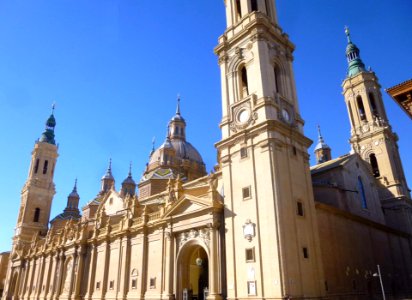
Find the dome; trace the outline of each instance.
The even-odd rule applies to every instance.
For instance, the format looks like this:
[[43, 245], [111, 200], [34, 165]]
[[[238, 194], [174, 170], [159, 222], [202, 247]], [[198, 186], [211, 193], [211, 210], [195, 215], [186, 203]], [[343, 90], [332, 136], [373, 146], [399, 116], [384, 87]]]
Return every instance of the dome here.
[[319, 141], [314, 150], [314, 151], [322, 149], [330, 149], [330, 147], [322, 140], [323, 141]]
[[171, 121], [178, 121], [185, 122], [184, 118], [179, 114], [181, 113], [176, 114], [176, 115], [172, 117]]
[[182, 160], [185, 159], [199, 163], [204, 164], [201, 156], [197, 149], [188, 142], [184, 140], [178, 139], [174, 139], [176, 140], [167, 141], [154, 151], [150, 158], [149, 165], [156, 162], [160, 160], [160, 149], [164, 148], [168, 148], [172, 147], [175, 152], [175, 157]]
[[122, 183], [122, 185], [127, 184], [131, 184], [135, 185], [136, 184], [132, 177], [129, 175]]
[[357, 52], [358, 54], [359, 50], [356, 45], [350, 42], [350, 44], [349, 42], [346, 48], [346, 53], [348, 54], [352, 52]]

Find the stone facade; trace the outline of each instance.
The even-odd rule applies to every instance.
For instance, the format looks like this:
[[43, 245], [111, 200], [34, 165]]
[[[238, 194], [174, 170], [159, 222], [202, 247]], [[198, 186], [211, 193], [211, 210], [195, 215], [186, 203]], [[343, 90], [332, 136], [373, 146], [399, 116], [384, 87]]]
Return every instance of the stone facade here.
[[158, 149], [153, 149], [146, 170], [137, 185], [130, 172], [117, 192], [110, 165], [102, 179], [100, 192], [80, 210], [76, 184], [68, 199], [66, 209], [49, 223], [50, 208], [54, 193], [53, 172], [58, 157], [54, 139], [55, 120], [53, 113], [48, 120], [45, 132], [35, 145], [28, 179], [23, 189], [16, 233], [9, 258], [3, 255], [8, 272], [0, 268], [0, 274], [5, 277], [3, 300], [50, 300], [77, 299], [92, 300], [177, 299], [181, 300], [256, 299], [375, 299], [380, 293], [379, 281], [374, 275], [377, 265], [381, 267], [386, 293], [395, 300], [412, 295], [412, 219], [411, 200], [397, 149], [396, 138], [386, 116], [376, 75], [366, 70], [359, 56], [359, 49], [348, 39], [349, 73], [342, 86], [352, 128], [351, 139], [354, 152], [335, 159], [331, 159], [331, 150], [319, 133], [318, 164], [310, 169], [308, 149], [312, 142], [303, 133], [303, 121], [299, 111], [292, 66], [294, 46], [278, 25], [274, 2], [261, 0], [225, 0], [227, 28], [215, 49], [221, 71], [222, 87], [222, 139], [217, 143], [218, 163], [214, 173], [207, 174], [200, 154], [186, 139], [186, 123], [180, 112], [179, 101], [175, 114], [170, 121], [166, 139]]

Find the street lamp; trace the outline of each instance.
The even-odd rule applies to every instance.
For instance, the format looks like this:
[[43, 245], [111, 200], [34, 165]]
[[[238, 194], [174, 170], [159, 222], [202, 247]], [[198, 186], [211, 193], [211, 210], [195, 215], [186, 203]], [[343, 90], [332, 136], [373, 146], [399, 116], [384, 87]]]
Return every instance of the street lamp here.
[[380, 281], [381, 288], [382, 292], [383, 300], [386, 300], [385, 295], [383, 283], [381, 274], [380, 269], [379, 263], [377, 266], [378, 272], [379, 273], [375, 273], [374, 272], [373, 277], [379, 277]]

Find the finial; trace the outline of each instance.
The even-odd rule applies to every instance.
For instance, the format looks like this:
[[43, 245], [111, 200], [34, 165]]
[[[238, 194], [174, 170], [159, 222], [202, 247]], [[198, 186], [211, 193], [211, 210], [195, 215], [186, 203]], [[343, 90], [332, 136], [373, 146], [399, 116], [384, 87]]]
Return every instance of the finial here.
[[73, 188], [73, 192], [77, 192], [77, 176], [75, 179], [75, 183]]
[[167, 125], [167, 130], [166, 139], [169, 140], [170, 138], [170, 124]]
[[56, 106], [56, 102], [54, 101], [52, 104], [52, 116], [54, 114], [55, 106]]
[[177, 97], [177, 103], [176, 114], [179, 115], [180, 115], [180, 95], [178, 92]]
[[112, 172], [111, 171], [112, 160], [110, 157], [109, 162], [108, 171]]
[[318, 133], [318, 138], [321, 139], [322, 139], [321, 130], [320, 125], [317, 125]]
[[351, 43], [350, 35], [350, 31], [348, 26], [345, 25], [345, 33], [347, 37], [348, 41], [348, 43]]
[[132, 161], [130, 161], [129, 168], [129, 170], [128, 177], [132, 177]]
[[155, 137], [153, 137], [152, 140], [152, 151], [156, 150], [155, 149]]
[[320, 125], [317, 125], [318, 131], [318, 142], [320, 143], [324, 143], [323, 137], [321, 133], [321, 130]]

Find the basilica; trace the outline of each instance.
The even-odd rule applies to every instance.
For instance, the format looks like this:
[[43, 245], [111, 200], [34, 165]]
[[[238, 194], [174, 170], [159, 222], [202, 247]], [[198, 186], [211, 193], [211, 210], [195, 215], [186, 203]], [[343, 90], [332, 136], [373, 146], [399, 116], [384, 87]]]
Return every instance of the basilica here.
[[299, 111], [292, 65], [294, 46], [278, 24], [275, 4], [269, 0], [225, 0], [227, 30], [220, 36], [215, 50], [221, 73], [222, 111], [221, 140], [216, 143], [218, 161], [213, 172], [208, 174], [201, 155], [186, 135], [186, 122], [178, 101], [176, 111], [169, 121], [168, 134], [161, 146], [151, 152], [146, 168], [140, 179], [136, 181], [130, 172], [122, 182], [120, 190], [116, 190], [110, 162], [96, 197], [80, 208], [76, 183], [68, 196], [66, 209], [58, 216], [49, 216], [55, 191], [53, 177], [58, 155], [55, 139], [56, 120], [53, 112], [47, 121], [45, 130], [34, 145], [28, 177], [21, 193], [21, 202], [10, 253], [0, 254], [0, 288], [3, 300], [127, 300], [316, 299], [381, 299], [383, 292], [389, 300], [412, 298], [412, 203], [397, 146], [398, 136], [393, 132], [385, 111], [377, 75], [365, 66], [347, 28], [347, 75], [342, 84], [344, 98], [351, 127], [350, 138], [351, 152], [335, 159], [320, 130], [315, 151], [317, 164], [310, 167], [308, 149], [313, 142], [303, 134], [304, 121]]

